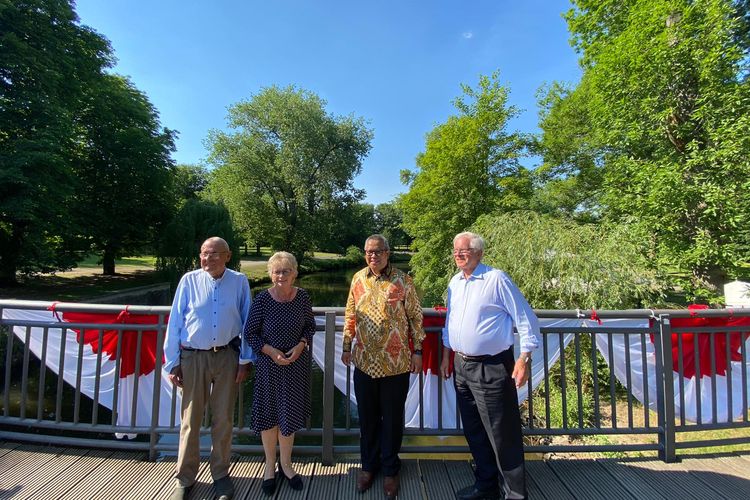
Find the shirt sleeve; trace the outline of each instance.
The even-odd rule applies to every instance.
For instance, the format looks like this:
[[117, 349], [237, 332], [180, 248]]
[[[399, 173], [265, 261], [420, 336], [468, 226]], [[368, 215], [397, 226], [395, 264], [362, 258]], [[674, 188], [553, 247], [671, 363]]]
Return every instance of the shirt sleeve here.
[[446, 313], [444, 326], [442, 330], [442, 342], [444, 347], [451, 348], [449, 340], [449, 331], [448, 327], [449, 323], [449, 316], [451, 312], [451, 298], [452, 294], [450, 281], [447, 291], [446, 308]]
[[[240, 307], [241, 318], [248, 318], [250, 310], [252, 299], [248, 281], [244, 276], [242, 278]], [[240, 336], [241, 344], [239, 362], [241, 364], [247, 364], [256, 360], [257, 356], [256, 352], [247, 341], [245, 337], [244, 332], [240, 332]]]
[[502, 275], [498, 282], [498, 291], [508, 313], [511, 317], [519, 333], [520, 341], [520, 352], [530, 352], [538, 347], [540, 334], [538, 319], [530, 306], [521, 292], [512, 280], [506, 275]]
[[180, 365], [180, 344], [182, 332], [185, 324], [185, 319], [184, 315], [189, 295], [189, 293], [186, 276], [183, 276], [178, 285], [172, 305], [168, 322], [164, 343], [164, 354], [165, 362], [163, 366], [163, 370], [168, 373], [175, 367]]
[[421, 350], [425, 334], [423, 324], [423, 314], [420, 302], [411, 278], [408, 276], [404, 276], [405, 294], [405, 298], [404, 302], [405, 310], [408, 322], [409, 332], [413, 342], [414, 349]]
[[343, 338], [343, 343], [342, 347], [344, 352], [350, 352], [353, 339], [355, 335], [356, 307], [354, 296], [354, 292], [355, 286], [359, 278], [356, 273], [351, 284], [347, 300], [345, 311]]
[[244, 328], [243, 337], [255, 354], [256, 353], [261, 353], [264, 343], [262, 337], [263, 315], [263, 307], [262, 300], [258, 300], [257, 296], [250, 306], [249, 314]]

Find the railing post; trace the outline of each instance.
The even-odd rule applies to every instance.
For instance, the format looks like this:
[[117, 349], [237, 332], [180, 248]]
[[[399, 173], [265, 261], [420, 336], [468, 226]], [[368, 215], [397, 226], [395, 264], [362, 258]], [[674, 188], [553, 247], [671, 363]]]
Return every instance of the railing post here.
[[322, 465], [334, 465], [333, 453], [334, 443], [334, 396], [335, 386], [334, 382], [335, 362], [335, 347], [336, 337], [335, 333], [336, 325], [336, 315], [335, 311], [326, 311], [325, 318], [324, 384], [323, 393], [323, 417], [322, 440]]
[[156, 448], [158, 441], [158, 433], [154, 430], [159, 426], [160, 410], [160, 398], [161, 394], [162, 372], [163, 345], [166, 325], [164, 324], [165, 314], [161, 313], [158, 317], [155, 362], [153, 387], [152, 410], [151, 421], [149, 435], [149, 461], [155, 461], [157, 457]]
[[660, 385], [662, 396], [660, 404], [661, 413], [659, 417], [662, 431], [659, 435], [659, 458], [668, 463], [677, 461], [675, 443], [676, 432], [675, 427], [674, 378], [674, 373], [672, 363], [672, 333], [670, 315], [659, 315], [660, 343], [657, 355], [657, 367], [661, 367], [661, 377], [657, 380]]

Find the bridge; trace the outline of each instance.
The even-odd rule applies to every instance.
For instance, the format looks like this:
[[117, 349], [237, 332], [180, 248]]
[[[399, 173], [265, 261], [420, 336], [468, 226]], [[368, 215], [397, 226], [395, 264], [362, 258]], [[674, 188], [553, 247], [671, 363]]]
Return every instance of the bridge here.
[[[748, 411], [748, 338], [750, 311], [712, 310], [540, 311], [543, 344], [535, 358], [529, 385], [521, 391], [531, 498], [750, 498], [748, 454], [722, 452], [707, 459], [688, 453], [692, 449], [750, 443]], [[75, 304], [0, 300], [0, 371], [3, 394], [0, 421], [0, 497], [49, 498], [163, 498], [172, 470], [179, 424], [178, 393], [162, 384], [161, 347], [169, 308], [164, 307]], [[281, 489], [278, 498], [367, 498], [354, 493], [358, 434], [356, 408], [351, 396], [350, 372], [337, 359], [336, 348], [343, 312], [341, 308], [315, 308], [319, 329], [313, 340], [314, 413], [295, 447], [299, 471], [309, 479], [303, 494]], [[451, 384], [440, 383], [431, 372], [427, 370], [413, 379], [404, 449], [405, 467], [401, 498], [450, 498], [453, 492], [471, 482], [471, 470], [459, 416], [451, 400]], [[254, 499], [262, 472], [260, 443], [249, 428], [244, 408], [251, 398], [249, 383], [240, 389], [233, 450], [237, 453], [234, 476], [238, 478], [240, 491]], [[442, 313], [424, 309], [429, 341], [436, 345]], [[201, 486], [190, 498], [210, 497], [210, 481], [203, 472]], [[642, 455], [636, 458], [584, 458], [591, 452], [611, 456]], [[725, 431], [719, 437], [693, 438], [703, 431]], [[115, 435], [135, 435], [133, 440], [115, 439]], [[439, 364], [441, 349], [434, 349]], [[376, 484], [373, 495], [381, 496]]]

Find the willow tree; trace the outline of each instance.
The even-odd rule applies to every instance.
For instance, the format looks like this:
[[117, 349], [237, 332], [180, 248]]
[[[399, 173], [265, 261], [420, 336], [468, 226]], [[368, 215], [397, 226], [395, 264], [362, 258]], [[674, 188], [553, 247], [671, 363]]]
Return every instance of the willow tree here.
[[417, 251], [411, 261], [417, 283], [424, 292], [426, 303], [441, 303], [447, 284], [446, 274], [453, 264], [450, 255], [453, 235], [467, 229], [481, 214], [523, 207], [530, 196], [530, 175], [518, 162], [526, 143], [521, 135], [507, 130], [508, 122], [520, 112], [508, 104], [509, 90], [499, 82], [499, 74], [481, 76], [477, 88], [462, 85], [463, 94], [453, 102], [458, 112], [436, 127], [427, 135], [425, 151], [417, 156], [417, 171], [402, 171], [402, 181], [409, 186], [409, 191], [398, 200], [398, 206], [403, 212], [402, 226], [413, 239], [412, 247]]
[[290, 251], [300, 259], [305, 251], [316, 249], [330, 224], [330, 215], [363, 198], [364, 192], [353, 187], [353, 178], [360, 172], [362, 161], [370, 149], [372, 134], [362, 118], [351, 116], [334, 116], [326, 111], [326, 102], [312, 92], [292, 87], [281, 88], [272, 86], [229, 108], [229, 132], [213, 131], [209, 138], [211, 152], [209, 160], [215, 167], [207, 192], [210, 198], [224, 203], [243, 232], [252, 239], [259, 238], [270, 242], [273, 247]]

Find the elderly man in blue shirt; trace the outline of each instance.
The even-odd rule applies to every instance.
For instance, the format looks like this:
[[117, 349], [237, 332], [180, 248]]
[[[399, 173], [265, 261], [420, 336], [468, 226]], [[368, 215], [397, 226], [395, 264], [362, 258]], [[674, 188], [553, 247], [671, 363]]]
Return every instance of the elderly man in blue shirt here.
[[[454, 238], [453, 257], [460, 272], [451, 279], [448, 289], [446, 326], [443, 331], [443, 353], [441, 372], [445, 378], [449, 378], [449, 359], [451, 350], [455, 352], [454, 369], [454, 383], [465, 435], [475, 462], [475, 484], [457, 492], [456, 499], [500, 499], [499, 480], [507, 499], [527, 498], [521, 422], [516, 389], [527, 382], [531, 369], [531, 352], [538, 347], [539, 327], [537, 318], [523, 295], [507, 274], [482, 263], [484, 242], [480, 235], [464, 231]], [[518, 359], [514, 359], [514, 323], [519, 333], [521, 354]]]
[[211, 432], [212, 446], [209, 460], [216, 496], [221, 500], [230, 500], [234, 494], [234, 487], [229, 476], [234, 408], [238, 386], [247, 377], [254, 354], [241, 335], [250, 308], [251, 298], [248, 280], [244, 274], [225, 268], [232, 255], [227, 242], [221, 238], [211, 237], [203, 243], [200, 250], [201, 269], [186, 273], [178, 285], [173, 302], [164, 343], [165, 359], [164, 370], [169, 373], [169, 378], [182, 392], [180, 437], [174, 489], [170, 499], [185, 500], [196, 480], [200, 462], [199, 438], [201, 424], [207, 404], [211, 410]]

